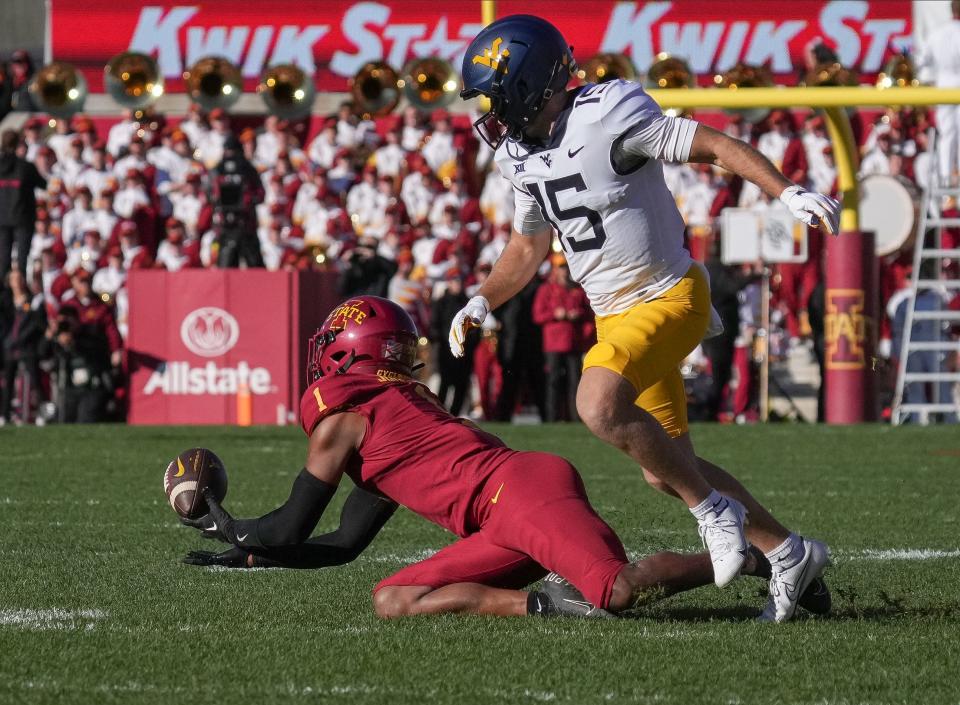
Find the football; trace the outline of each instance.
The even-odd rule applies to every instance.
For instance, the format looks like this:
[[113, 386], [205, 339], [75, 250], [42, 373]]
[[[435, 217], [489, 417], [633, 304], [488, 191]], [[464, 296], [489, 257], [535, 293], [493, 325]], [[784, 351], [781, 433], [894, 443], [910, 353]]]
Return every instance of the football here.
[[164, 476], [164, 490], [173, 509], [179, 516], [189, 519], [195, 519], [207, 513], [207, 506], [202, 494], [204, 489], [209, 487], [220, 502], [224, 499], [227, 491], [227, 476], [223, 463], [213, 451], [203, 448], [192, 448], [181, 453], [167, 466]]

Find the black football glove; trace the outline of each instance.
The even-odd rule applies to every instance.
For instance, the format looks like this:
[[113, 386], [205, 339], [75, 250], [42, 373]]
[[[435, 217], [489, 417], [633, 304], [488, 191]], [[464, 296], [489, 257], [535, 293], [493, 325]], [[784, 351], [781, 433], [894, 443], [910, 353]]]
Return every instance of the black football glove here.
[[233, 547], [223, 552], [219, 553], [208, 551], [191, 551], [184, 557], [182, 562], [189, 565], [206, 566], [221, 566], [229, 568], [246, 568], [250, 567], [248, 563], [249, 552], [238, 547]]
[[197, 529], [203, 538], [219, 540], [225, 540], [219, 534], [217, 525], [213, 518], [209, 513], [196, 519], [180, 518], [181, 523], [186, 526]]
[[227, 543], [234, 543], [235, 532], [234, 528], [235, 520], [221, 505], [211, 490], [207, 488], [202, 492], [208, 507], [209, 513], [197, 519], [180, 518], [183, 524], [199, 530], [204, 538], [215, 539]]

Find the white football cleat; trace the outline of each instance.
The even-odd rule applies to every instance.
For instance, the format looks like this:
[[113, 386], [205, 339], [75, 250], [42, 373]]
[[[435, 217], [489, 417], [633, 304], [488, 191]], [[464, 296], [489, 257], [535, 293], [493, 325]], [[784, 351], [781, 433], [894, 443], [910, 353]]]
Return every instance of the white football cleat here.
[[827, 546], [819, 541], [802, 538], [804, 549], [804, 554], [801, 560], [789, 568], [778, 570], [777, 566], [772, 566], [772, 575], [769, 585], [769, 597], [766, 607], [757, 619], [763, 622], [785, 622], [792, 618], [796, 610], [800, 597], [812, 582], [822, 576], [824, 569], [831, 563]]
[[747, 512], [744, 506], [733, 498], [725, 497], [726, 502], [719, 512], [710, 510], [703, 519], [698, 519], [698, 530], [704, 547], [709, 551], [714, 571], [715, 584], [719, 587], [724, 587], [737, 577], [749, 553], [749, 544], [744, 533], [744, 525]]

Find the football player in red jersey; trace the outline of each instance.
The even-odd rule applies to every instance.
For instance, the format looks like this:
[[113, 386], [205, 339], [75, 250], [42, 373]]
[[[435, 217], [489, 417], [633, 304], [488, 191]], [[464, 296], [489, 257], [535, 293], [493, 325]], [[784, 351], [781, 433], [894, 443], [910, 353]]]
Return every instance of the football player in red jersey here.
[[[426, 387], [412, 379], [418, 335], [412, 320], [399, 306], [379, 297], [361, 296], [338, 305], [309, 343], [308, 387], [301, 401], [301, 424], [309, 437], [307, 460], [285, 505], [257, 519], [233, 519], [209, 492], [205, 494], [211, 514], [187, 524], [235, 546], [222, 554], [194, 551], [185, 560], [199, 565], [317, 567], [347, 562], [363, 550], [400, 504], [461, 537], [428, 559], [409, 566], [379, 583], [374, 590], [374, 606], [381, 617], [454, 612], [491, 615], [558, 614], [605, 617], [647, 600], [713, 582], [710, 555], [661, 553], [631, 564], [617, 535], [591, 508], [580, 476], [568, 461], [547, 453], [514, 451], [472, 423], [449, 414]], [[337, 532], [308, 540], [344, 474], [357, 485], [345, 504]], [[756, 575], [769, 568], [755, 552], [746, 569]], [[547, 573], [553, 571], [539, 592], [519, 590]]]

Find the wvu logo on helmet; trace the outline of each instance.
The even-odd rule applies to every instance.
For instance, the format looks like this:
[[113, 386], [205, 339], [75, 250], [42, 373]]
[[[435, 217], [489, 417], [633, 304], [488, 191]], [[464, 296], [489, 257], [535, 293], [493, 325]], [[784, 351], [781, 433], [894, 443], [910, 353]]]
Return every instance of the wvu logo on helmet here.
[[[483, 54], [477, 54], [473, 56], [472, 63], [484, 65], [489, 67], [495, 71], [499, 68], [500, 59], [509, 57], [509, 50], [505, 48], [501, 54], [499, 48], [502, 42], [502, 37], [498, 37], [492, 41], [491, 47], [483, 50]], [[508, 73], [508, 69], [504, 68], [504, 73]]]

